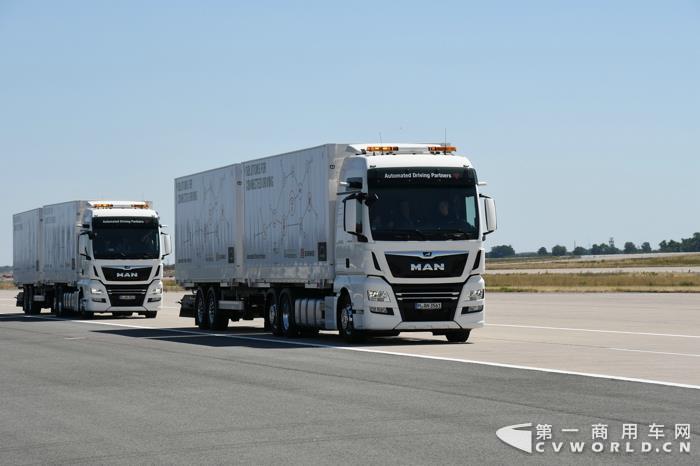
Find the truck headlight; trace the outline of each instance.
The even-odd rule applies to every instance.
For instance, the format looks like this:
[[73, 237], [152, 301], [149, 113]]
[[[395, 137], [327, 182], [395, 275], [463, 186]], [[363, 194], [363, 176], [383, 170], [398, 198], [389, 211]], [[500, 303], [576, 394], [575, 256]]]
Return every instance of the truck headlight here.
[[367, 294], [368, 300], [372, 301], [387, 302], [390, 300], [388, 291], [382, 290], [376, 290], [368, 289]]
[[483, 299], [485, 291], [482, 287], [482, 289], [472, 290], [470, 290], [469, 295], [469, 300], [476, 300]]
[[163, 287], [162, 283], [160, 284], [159, 284], [153, 289], [152, 294], [156, 294], [159, 295], [163, 293]]
[[99, 295], [103, 294], [103, 291], [100, 289], [96, 287], [91, 287], [90, 289], [90, 293], [93, 295]]

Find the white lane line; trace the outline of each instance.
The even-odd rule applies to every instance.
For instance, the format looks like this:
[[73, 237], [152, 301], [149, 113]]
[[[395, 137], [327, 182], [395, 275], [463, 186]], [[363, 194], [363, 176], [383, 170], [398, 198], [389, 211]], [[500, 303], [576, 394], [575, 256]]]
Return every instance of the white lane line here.
[[501, 324], [485, 324], [485, 326], [492, 327], [500, 327], [523, 328], [533, 329], [556, 330], [567, 331], [590, 332], [601, 333], [624, 334], [630, 335], [653, 336], [683, 338], [689, 338], [700, 339], [700, 335], [674, 334], [659, 333], [637, 332], [612, 330], [590, 329], [576, 328], [560, 327], [538, 326], [523, 325]]
[[613, 348], [611, 347], [606, 349], [611, 350], [629, 352], [634, 352], [645, 353], [665, 355], [685, 356], [692, 357], [700, 357], [700, 354], [681, 353], [671, 352], [665, 352], [646, 350], [631, 349], [621, 348]]
[[[700, 385], [684, 384], [657, 380], [581, 372], [502, 363], [424, 355], [411, 353], [405, 353], [364, 348], [296, 341], [274, 338], [267, 338], [230, 334], [210, 333], [193, 330], [162, 328], [86, 320], [67, 321], [72, 322], [141, 329], [147, 329], [160, 331], [204, 336], [230, 338], [289, 345], [294, 346], [314, 347], [334, 349], [358, 352], [410, 357], [422, 359], [446, 361], [488, 366], [541, 372], [568, 375], [582, 376], [592, 378], [642, 383], [700, 390]], [[39, 316], [24, 316], [28, 318], [36, 318]], [[65, 320], [47, 317], [51, 320]]]

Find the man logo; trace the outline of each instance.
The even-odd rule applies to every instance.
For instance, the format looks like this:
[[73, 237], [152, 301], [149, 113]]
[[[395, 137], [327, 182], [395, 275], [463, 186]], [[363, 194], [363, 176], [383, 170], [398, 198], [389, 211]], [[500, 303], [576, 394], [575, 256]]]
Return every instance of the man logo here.
[[117, 272], [116, 274], [116, 278], [136, 278], [138, 277], [138, 273], [136, 272]]
[[506, 426], [501, 428], [496, 431], [496, 434], [499, 439], [505, 443], [515, 448], [528, 453], [532, 453], [532, 430], [517, 430], [519, 429], [532, 427], [532, 423], [525, 423], [521, 424]]
[[437, 263], [431, 264], [428, 263], [424, 264], [410, 264], [410, 271], [445, 271], [445, 263]]

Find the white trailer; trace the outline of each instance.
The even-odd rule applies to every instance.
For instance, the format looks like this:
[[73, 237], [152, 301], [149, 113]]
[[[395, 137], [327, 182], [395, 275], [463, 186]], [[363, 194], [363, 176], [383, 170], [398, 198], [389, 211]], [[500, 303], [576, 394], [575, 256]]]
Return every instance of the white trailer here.
[[[427, 144], [327, 144], [316, 147], [268, 157], [181, 177], [175, 180], [176, 228], [176, 277], [179, 284], [193, 292], [182, 300], [181, 316], [192, 316], [201, 328], [224, 329], [230, 320], [264, 317], [272, 333], [293, 336], [325, 330], [340, 330], [349, 340], [366, 333], [398, 334], [403, 331], [432, 331], [454, 341], [466, 341], [472, 328], [483, 326], [483, 236], [495, 230], [495, 207], [492, 199], [479, 195], [475, 171], [467, 158], [453, 155], [453, 147]], [[412, 209], [413, 217], [410, 225], [399, 218]], [[440, 209], [447, 209], [444, 218], [438, 219]]]
[[[31, 287], [34, 283], [41, 283], [42, 271], [42, 209], [40, 208], [13, 215], [13, 235], [14, 239], [13, 252], [13, 274], [15, 283], [22, 287]], [[31, 294], [23, 292], [18, 298], [18, 303], [22, 303], [23, 307], [36, 314], [41, 308], [41, 302], [24, 301]]]
[[18, 296], [17, 303], [27, 314], [37, 314], [44, 308], [50, 308], [57, 316], [67, 311], [77, 311], [87, 319], [95, 313], [109, 312], [115, 315], [130, 315], [136, 312], [147, 317], [155, 317], [161, 303], [162, 287], [162, 260], [170, 251], [170, 239], [162, 230], [157, 213], [148, 201], [93, 201], [82, 200], [50, 205], [14, 216], [14, 267], [21, 272], [15, 275], [16, 285], [23, 290]]

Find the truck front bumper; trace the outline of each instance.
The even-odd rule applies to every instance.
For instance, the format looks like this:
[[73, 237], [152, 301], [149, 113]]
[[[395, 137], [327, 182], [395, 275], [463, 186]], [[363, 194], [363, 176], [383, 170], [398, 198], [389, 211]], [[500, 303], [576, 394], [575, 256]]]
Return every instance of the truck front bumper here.
[[161, 280], [155, 280], [146, 287], [145, 285], [134, 285], [130, 287], [106, 285], [98, 281], [91, 281], [83, 295], [84, 305], [87, 312], [99, 313], [106, 312], [155, 312], [159, 311], [162, 303], [163, 291]]
[[[392, 286], [383, 280], [375, 277], [368, 277], [366, 281], [365, 299], [361, 306], [352, 305], [357, 309], [352, 317], [355, 328], [363, 330], [393, 331], [434, 331], [481, 328], [484, 324], [485, 307], [484, 292], [484, 279], [480, 276], [476, 275], [469, 278], [464, 284], [407, 286], [397, 285]], [[380, 294], [387, 301], [370, 301], [366, 290], [372, 290], [374, 295]]]

